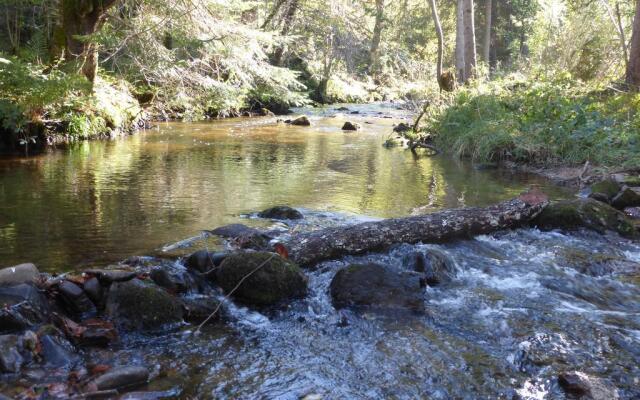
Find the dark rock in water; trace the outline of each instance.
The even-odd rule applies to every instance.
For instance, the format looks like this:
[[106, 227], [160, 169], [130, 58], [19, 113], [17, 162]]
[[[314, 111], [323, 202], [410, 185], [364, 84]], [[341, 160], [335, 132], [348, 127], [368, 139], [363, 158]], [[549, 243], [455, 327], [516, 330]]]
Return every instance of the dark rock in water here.
[[605, 202], [610, 203], [614, 197], [618, 194], [621, 189], [621, 187], [616, 181], [611, 179], [607, 179], [593, 184], [590, 188], [591, 193], [588, 196], [596, 200]]
[[230, 255], [224, 260], [216, 272], [217, 282], [223, 290], [237, 300], [245, 304], [263, 306], [276, 304], [287, 299], [303, 297], [306, 293], [307, 287], [307, 279], [299, 267], [295, 264], [273, 253], [263, 252], [238, 252]]
[[337, 111], [349, 111], [349, 108], [343, 106], [341, 107], [334, 109]]
[[607, 386], [605, 382], [598, 378], [591, 377], [583, 373], [576, 371], [571, 372], [566, 372], [559, 374], [558, 379], [559, 385], [570, 398], [589, 400], [614, 400], [619, 398], [619, 396], [616, 389]]
[[50, 335], [48, 334], [39, 336], [39, 339], [41, 347], [41, 355], [45, 366], [57, 368], [66, 366], [70, 366], [79, 362], [79, 358], [71, 344], [64, 338], [58, 335]]
[[398, 133], [402, 133], [412, 130], [410, 129], [414, 129], [409, 124], [405, 123], [400, 123], [394, 127], [393, 130], [394, 132]]
[[116, 269], [112, 270], [101, 270], [93, 269], [85, 271], [86, 274], [91, 275], [97, 277], [101, 284], [107, 286], [115, 282], [125, 282], [134, 279], [137, 275], [135, 271], [123, 270]]
[[360, 129], [360, 125], [356, 123], [353, 123], [348, 121], [346, 122], [345, 122], [342, 128], [342, 130], [351, 131], [356, 131]]
[[309, 126], [312, 124], [306, 116], [301, 116], [297, 118], [292, 120], [290, 123], [291, 125], [302, 126]]
[[14, 306], [20, 303], [26, 302], [31, 308], [41, 319], [47, 317], [49, 310], [49, 305], [45, 296], [34, 286], [30, 284], [20, 284], [15, 286], [0, 287], [0, 305], [8, 307]]
[[2, 269], [0, 269], [0, 286], [9, 286], [24, 283], [35, 283], [39, 276], [39, 272], [34, 264], [26, 263]]
[[247, 226], [242, 224], [229, 224], [209, 231], [209, 233], [223, 237], [232, 238], [251, 233], [259, 232], [258, 230]]
[[220, 319], [220, 311], [219, 307], [220, 303], [217, 299], [210, 297], [190, 297], [188, 298], [183, 298], [183, 302], [185, 309], [185, 319], [187, 322], [199, 324], [208, 318], [214, 311], [218, 310], [214, 316], [208, 322], [212, 322]]
[[135, 279], [130, 281], [112, 284], [109, 290], [106, 306], [106, 314], [119, 326], [125, 329], [149, 331], [158, 329], [167, 324], [178, 323], [183, 320], [183, 311], [179, 300], [156, 285]]
[[125, 394], [118, 399], [121, 400], [151, 400], [172, 399], [176, 398], [178, 392], [175, 390], [170, 390], [166, 391], [153, 391], [141, 392], [143, 391], [135, 392], [130, 392]]
[[290, 207], [286, 206], [276, 206], [265, 210], [261, 211], [263, 212], [258, 213], [258, 217], [263, 218], [275, 219], [279, 220], [294, 219], [301, 219], [305, 217], [298, 211]]
[[360, 111], [353, 111], [349, 113], [352, 115], [356, 115], [360, 114]]
[[575, 269], [580, 273], [592, 276], [601, 276], [616, 273], [630, 273], [634, 271], [640, 271], [640, 264], [625, 258], [600, 252], [592, 252], [574, 248], [565, 248], [558, 253], [560, 260], [560, 264], [564, 266], [568, 266]]
[[266, 250], [271, 250], [269, 243], [271, 239], [268, 235], [261, 233], [253, 233], [251, 234], [242, 235], [234, 239], [237, 246], [243, 249]]
[[0, 309], [0, 333], [10, 333], [22, 331], [44, 321], [43, 315], [28, 302], [21, 302], [16, 304], [9, 306]]
[[92, 383], [99, 391], [110, 390], [115, 390], [129, 388], [146, 384], [149, 379], [149, 372], [147, 368], [139, 366], [129, 366], [127, 367], [117, 367], [98, 377]]
[[190, 270], [196, 271], [200, 273], [206, 273], [210, 271], [215, 265], [212, 255], [213, 253], [209, 252], [205, 250], [199, 250], [189, 255], [185, 261], [185, 267]]
[[424, 301], [419, 275], [414, 273], [393, 271], [386, 267], [378, 264], [353, 264], [338, 271], [330, 284], [330, 290], [334, 307], [338, 309], [355, 306], [369, 308], [375, 311], [394, 310], [403, 309], [418, 312], [424, 311]]
[[84, 291], [91, 301], [98, 306], [102, 306], [104, 299], [104, 288], [96, 277], [93, 277], [84, 282], [83, 287]]
[[266, 108], [261, 108], [258, 114], [261, 116], [275, 117], [275, 113]]
[[405, 268], [423, 274], [424, 282], [430, 286], [434, 286], [452, 281], [456, 274], [456, 266], [452, 259], [443, 252], [438, 250], [430, 249], [426, 253], [421, 251], [411, 252], [403, 257], [403, 264]]
[[118, 337], [117, 331], [111, 322], [99, 319], [86, 320], [80, 325], [81, 335], [77, 340], [78, 344], [88, 346], [98, 346], [105, 347], [116, 341]]
[[0, 373], [14, 373], [19, 372], [22, 366], [26, 362], [22, 354], [23, 348], [21, 337], [17, 335], [2, 335], [0, 338]]
[[638, 234], [630, 220], [622, 213], [610, 206], [601, 202], [591, 199], [576, 199], [553, 202], [543, 209], [543, 211], [533, 220], [533, 224], [543, 229], [568, 229], [587, 228], [602, 233], [608, 230], [614, 231], [625, 237], [634, 237]]
[[164, 266], [160, 266], [151, 270], [150, 277], [157, 285], [162, 287], [172, 293], [184, 293], [194, 286], [193, 284], [189, 284], [189, 277], [183, 272]]
[[97, 311], [95, 306], [81, 287], [70, 281], [64, 279], [58, 286], [59, 298], [66, 310], [73, 314], [79, 315], [83, 318], [93, 316], [95, 315]]
[[611, 201], [611, 205], [617, 209], [622, 210], [628, 207], [633, 207], [640, 206], [640, 195], [633, 189], [628, 187], [624, 187]]

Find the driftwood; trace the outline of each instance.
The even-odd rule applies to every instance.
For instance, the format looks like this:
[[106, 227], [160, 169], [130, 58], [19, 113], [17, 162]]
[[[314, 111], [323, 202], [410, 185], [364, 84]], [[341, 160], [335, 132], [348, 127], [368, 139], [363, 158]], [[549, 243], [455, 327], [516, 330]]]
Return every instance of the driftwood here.
[[363, 223], [346, 227], [338, 227], [294, 235], [283, 243], [291, 259], [300, 265], [309, 267], [326, 260], [337, 259], [346, 255], [356, 255], [374, 251], [382, 251], [398, 243], [438, 242], [514, 228], [524, 225], [540, 213], [548, 203], [547, 197], [540, 192], [530, 192], [517, 198], [484, 208], [464, 208], [441, 211], [425, 215]]

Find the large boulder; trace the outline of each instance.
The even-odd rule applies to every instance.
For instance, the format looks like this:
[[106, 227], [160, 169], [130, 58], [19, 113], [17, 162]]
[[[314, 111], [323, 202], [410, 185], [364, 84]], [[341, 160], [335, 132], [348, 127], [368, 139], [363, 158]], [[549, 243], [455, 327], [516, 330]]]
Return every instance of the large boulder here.
[[450, 282], [456, 277], [456, 267], [454, 261], [442, 251], [430, 249], [426, 252], [420, 251], [410, 252], [403, 257], [403, 265], [408, 269], [422, 274], [425, 283], [430, 286], [434, 286]]
[[349, 307], [364, 308], [375, 311], [398, 310], [406, 310], [414, 312], [424, 312], [424, 304], [423, 293], [420, 281], [420, 275], [412, 272], [399, 272], [378, 264], [353, 264], [338, 271], [330, 284], [330, 291], [334, 307], [338, 309]]
[[569, 230], [581, 228], [587, 228], [602, 233], [609, 230], [614, 231], [625, 237], [633, 237], [637, 236], [637, 232], [634, 226], [628, 218], [622, 213], [610, 206], [602, 202], [591, 199], [575, 199], [573, 200], [564, 200], [551, 203], [532, 221], [534, 225], [542, 229], [565, 229]]
[[137, 279], [130, 281], [115, 283], [109, 289], [105, 312], [117, 325], [124, 329], [131, 330], [153, 331], [159, 329], [165, 325], [178, 323], [183, 321], [183, 310], [179, 300], [156, 285]]
[[264, 210], [262, 212], [258, 213], [258, 217], [262, 218], [266, 218], [280, 220], [289, 220], [300, 219], [304, 218], [302, 214], [298, 211], [288, 206], [277, 206]]
[[32, 327], [42, 322], [46, 317], [36, 308], [28, 302], [20, 302], [13, 305], [8, 305], [0, 309], [0, 333], [8, 333], [19, 332]]
[[177, 268], [166, 266], [157, 266], [152, 269], [150, 273], [150, 277], [157, 285], [162, 287], [171, 293], [184, 293], [196, 287], [196, 283], [186, 271]]
[[311, 124], [310, 120], [305, 116], [301, 116], [297, 118], [292, 120], [290, 123], [291, 125], [302, 126], [310, 126]]
[[611, 205], [616, 208], [620, 210], [624, 210], [625, 208], [634, 207], [640, 206], [640, 194], [633, 189], [629, 187], [624, 187], [611, 201]]
[[619, 183], [612, 179], [608, 179], [601, 181], [594, 184], [590, 187], [590, 192], [589, 197], [602, 202], [610, 203], [614, 197], [618, 194], [621, 189], [621, 187]]
[[40, 273], [34, 264], [27, 263], [6, 268], [0, 269], [0, 286], [8, 286], [25, 283], [36, 283]]
[[264, 306], [276, 304], [290, 298], [296, 298], [303, 297], [307, 290], [307, 279], [300, 268], [295, 264], [273, 253], [263, 252], [238, 252], [230, 255], [223, 261], [216, 273], [216, 278], [219, 285], [225, 292], [240, 302], [251, 305]]

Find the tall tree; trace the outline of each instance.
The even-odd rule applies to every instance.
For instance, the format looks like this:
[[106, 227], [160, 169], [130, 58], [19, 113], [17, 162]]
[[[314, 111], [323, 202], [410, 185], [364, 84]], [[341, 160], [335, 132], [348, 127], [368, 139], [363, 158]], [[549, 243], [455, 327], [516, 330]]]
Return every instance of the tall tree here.
[[463, 14], [464, 28], [464, 44], [465, 70], [464, 83], [474, 76], [477, 63], [476, 43], [475, 32], [474, 9], [474, 0], [464, 0]]
[[483, 61], [488, 64], [490, 60], [491, 35], [492, 27], [492, 0], [486, 0], [485, 9], [485, 27], [483, 49]]
[[465, 51], [464, 26], [464, 0], [457, 0], [456, 19], [456, 40], [455, 55], [456, 77], [457, 81], [463, 83], [466, 75], [465, 70], [465, 60], [464, 55]]
[[443, 81], [443, 55], [444, 41], [442, 27], [440, 22], [438, 13], [437, 9], [436, 0], [430, 0], [430, 5], [433, 19], [436, 31], [438, 43], [437, 61], [436, 70], [436, 76], [441, 91], [446, 87]]
[[[290, 33], [293, 22], [295, 15], [298, 10], [299, 6], [299, 0], [290, 0], [289, 4], [284, 16], [282, 28], [280, 32], [282, 36], [286, 36]], [[277, 47], [274, 53], [274, 64], [278, 66], [282, 66], [285, 49], [285, 45], [280, 45], [282, 46]]]
[[381, 40], [384, 23], [384, 0], [375, 0], [376, 11], [375, 22], [370, 50], [369, 54], [370, 56], [370, 63], [369, 70], [373, 75], [380, 71], [380, 61], [379, 48]]
[[626, 73], [626, 82], [636, 90], [640, 89], [640, 0], [637, 0], [633, 24], [630, 51], [629, 62]]
[[60, 2], [62, 19], [62, 23], [59, 28], [62, 37], [60, 39], [63, 43], [65, 58], [68, 61], [76, 63], [79, 70], [89, 81], [93, 83], [97, 74], [98, 60], [98, 49], [96, 44], [91, 38], [100, 28], [104, 22], [108, 11], [118, 0], [63, 0]]

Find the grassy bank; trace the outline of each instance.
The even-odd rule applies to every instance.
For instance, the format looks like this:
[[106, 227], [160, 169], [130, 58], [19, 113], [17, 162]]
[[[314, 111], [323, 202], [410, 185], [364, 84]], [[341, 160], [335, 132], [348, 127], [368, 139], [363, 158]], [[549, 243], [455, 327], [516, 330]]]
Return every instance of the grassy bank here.
[[596, 165], [616, 167], [636, 166], [640, 164], [640, 94], [626, 93], [613, 88], [589, 86], [569, 79], [559, 79], [552, 81], [539, 81], [511, 77], [460, 89], [437, 105], [430, 106], [425, 125], [428, 132], [434, 135], [438, 147], [456, 156], [467, 157], [479, 162], [508, 160], [523, 163], [548, 166], [559, 165], [577, 165], [589, 161]]

